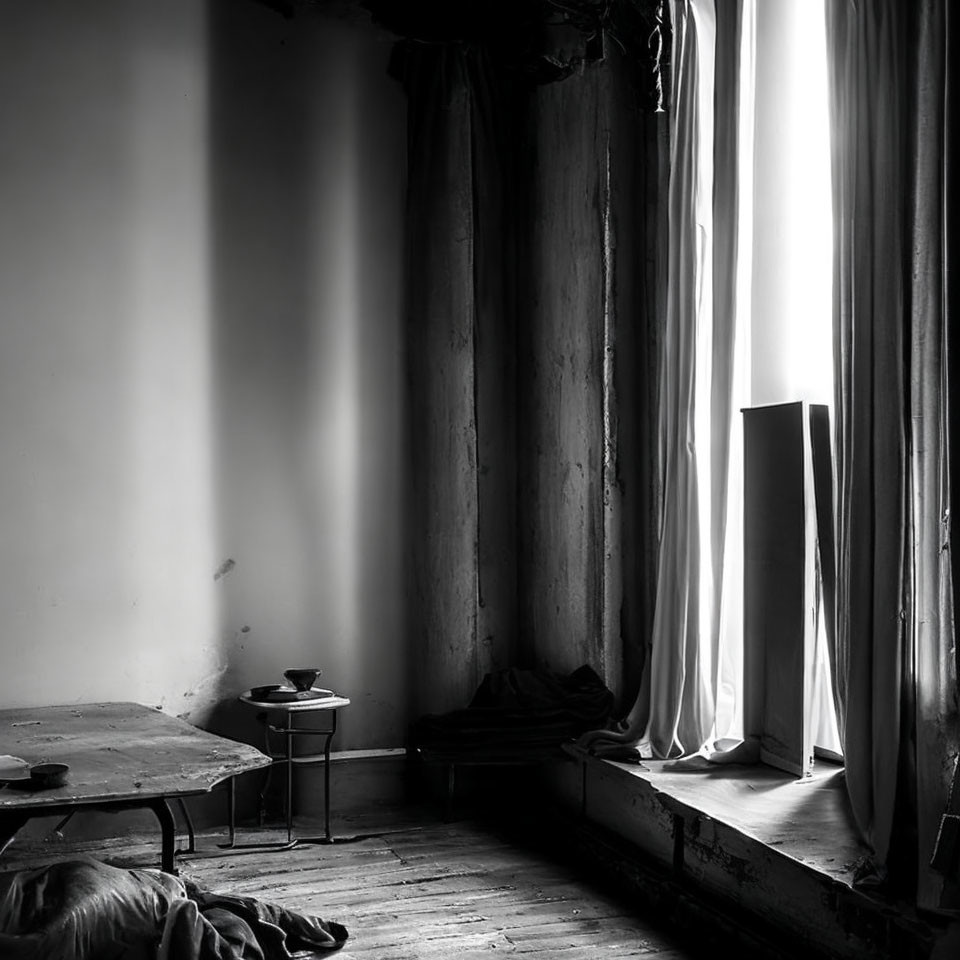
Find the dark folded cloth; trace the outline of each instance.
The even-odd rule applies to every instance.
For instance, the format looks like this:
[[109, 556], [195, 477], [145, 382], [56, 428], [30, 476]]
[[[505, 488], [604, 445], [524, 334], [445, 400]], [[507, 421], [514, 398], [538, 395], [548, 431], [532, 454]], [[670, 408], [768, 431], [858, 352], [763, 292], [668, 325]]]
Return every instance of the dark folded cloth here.
[[411, 730], [411, 746], [422, 752], [453, 756], [466, 760], [522, 760], [552, 754], [563, 741], [575, 738], [585, 731], [605, 726], [609, 721], [613, 707], [613, 694], [589, 665], [583, 665], [568, 676], [545, 671], [510, 669], [486, 675], [468, 707], [443, 714], [427, 715], [416, 721]]

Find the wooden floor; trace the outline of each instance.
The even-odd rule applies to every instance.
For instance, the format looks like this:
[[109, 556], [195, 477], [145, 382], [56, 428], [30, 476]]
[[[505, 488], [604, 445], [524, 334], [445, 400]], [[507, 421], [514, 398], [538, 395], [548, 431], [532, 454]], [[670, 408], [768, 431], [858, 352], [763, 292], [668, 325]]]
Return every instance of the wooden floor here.
[[[508, 841], [497, 827], [470, 821], [442, 824], [430, 809], [339, 819], [334, 835], [345, 839], [330, 846], [304, 846], [289, 852], [218, 849], [223, 835], [200, 835], [197, 853], [179, 857], [180, 872], [216, 890], [253, 896], [346, 925], [351, 939], [337, 957], [385, 960], [511, 956], [565, 960], [642, 957], [652, 960], [694, 960], [702, 955], [621, 899], [584, 881], [559, 860]], [[97, 844], [45, 844], [11, 849], [0, 865], [3, 870], [85, 852], [123, 866], [157, 865], [157, 843], [129, 839]], [[277, 833], [243, 831], [241, 843], [280, 837]]]

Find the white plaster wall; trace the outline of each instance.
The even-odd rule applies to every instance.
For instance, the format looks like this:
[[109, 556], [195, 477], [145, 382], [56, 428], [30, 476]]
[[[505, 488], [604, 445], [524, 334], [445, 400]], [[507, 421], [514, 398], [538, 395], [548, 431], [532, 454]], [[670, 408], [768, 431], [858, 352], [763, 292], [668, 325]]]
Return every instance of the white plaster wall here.
[[220, 560], [236, 564], [219, 583], [230, 688], [279, 680], [285, 666], [319, 666], [322, 683], [350, 696], [353, 705], [341, 715], [338, 748], [397, 746], [406, 738], [407, 699], [401, 599], [401, 410], [400, 282], [405, 146], [405, 105], [401, 87], [385, 75], [390, 43], [342, 23], [302, 16], [287, 22], [263, 7], [221, 3], [215, 21], [211, 131], [217, 456], [216, 491]]
[[[355, 719], [345, 717], [339, 748], [399, 744], [405, 719], [400, 620], [399, 489], [399, 269], [404, 137], [402, 93], [385, 74], [388, 47], [355, 26], [291, 23], [245, 0], [205, 5], [194, 0], [47, 0], [3, 7], [0, 34], [0, 360], [0, 706], [131, 698], [227, 731], [244, 729], [233, 697], [247, 685], [275, 680], [285, 666], [315, 664], [356, 702]], [[225, 63], [260, 53], [268, 65], [250, 61], [251, 85], [237, 97], [221, 76]], [[213, 33], [226, 16], [234, 18], [232, 52]], [[256, 117], [289, 119], [264, 140]], [[236, 566], [219, 580], [213, 575], [228, 557]], [[231, 140], [236, 123], [253, 135]]]
[[5, 6], [0, 34], [0, 447], [0, 498], [4, 534], [0, 541], [1, 702], [6, 706], [104, 699], [133, 699], [169, 705], [184, 686], [197, 684], [218, 667], [216, 602], [212, 587], [213, 533], [210, 511], [210, 382], [205, 177], [206, 84], [203, 11], [196, 3], [179, 0], [163, 15], [148, 3], [49, 3]]

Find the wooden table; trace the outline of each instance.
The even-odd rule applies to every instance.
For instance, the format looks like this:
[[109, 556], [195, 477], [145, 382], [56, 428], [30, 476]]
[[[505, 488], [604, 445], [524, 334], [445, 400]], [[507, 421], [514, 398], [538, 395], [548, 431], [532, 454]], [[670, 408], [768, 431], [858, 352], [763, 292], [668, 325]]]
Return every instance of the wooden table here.
[[208, 793], [218, 784], [238, 774], [270, 765], [271, 759], [252, 746], [211, 734], [152, 708], [134, 703], [118, 702], [0, 710], [0, 755], [15, 755], [32, 765], [42, 762], [63, 762], [70, 766], [65, 785], [49, 789], [28, 789], [10, 782], [0, 789], [0, 854], [7, 847], [21, 827], [34, 816], [67, 816], [81, 809], [116, 810], [141, 807], [154, 811], [162, 831], [161, 867], [164, 871], [175, 873], [175, 821], [168, 802]]

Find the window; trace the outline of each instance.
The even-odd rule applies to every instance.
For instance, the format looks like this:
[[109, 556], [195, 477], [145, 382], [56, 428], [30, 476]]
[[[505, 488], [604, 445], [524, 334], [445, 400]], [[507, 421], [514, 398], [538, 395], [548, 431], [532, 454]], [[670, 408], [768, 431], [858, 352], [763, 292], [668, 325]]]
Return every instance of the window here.
[[[717, 739], [742, 737], [742, 572], [743, 514], [742, 435], [739, 410], [745, 407], [800, 400], [833, 405], [832, 320], [832, 216], [825, 21], [822, 4], [796, 0], [767, 3], [745, 0], [740, 62], [739, 199], [738, 313], [728, 510], [716, 725]], [[830, 682], [824, 623], [821, 615], [816, 653], [817, 677], [813, 692], [814, 742], [828, 755], [839, 756], [840, 746]]]

